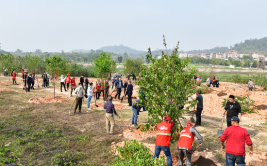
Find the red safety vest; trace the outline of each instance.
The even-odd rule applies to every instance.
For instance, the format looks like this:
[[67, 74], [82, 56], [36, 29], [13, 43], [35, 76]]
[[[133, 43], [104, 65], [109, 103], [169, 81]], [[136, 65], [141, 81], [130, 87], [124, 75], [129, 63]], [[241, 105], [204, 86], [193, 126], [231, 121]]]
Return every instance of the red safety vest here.
[[100, 92], [100, 87], [97, 81], [96, 83], [96, 92]]
[[68, 77], [67, 75], [66, 79], [66, 83], [70, 83], [71, 80], [69, 75]]
[[104, 91], [104, 87], [102, 82], [101, 85], [101, 91]]
[[179, 140], [177, 144], [177, 147], [181, 147], [192, 150], [192, 144], [194, 140], [194, 136], [190, 131], [191, 126], [188, 126], [186, 127], [181, 131]]
[[24, 69], [22, 69], [22, 73], [24, 73]]
[[161, 122], [163, 123], [158, 123], [157, 126], [157, 134], [156, 141], [155, 145], [160, 146], [164, 146], [169, 147], [169, 146], [171, 139], [171, 130], [172, 126], [171, 123], [165, 122]]
[[71, 79], [71, 88], [76, 88], [76, 84], [74, 79]]
[[200, 84], [201, 83], [201, 79], [199, 78], [196, 79], [196, 84]]
[[16, 73], [12, 73], [12, 74], [13, 77], [11, 78], [15, 79], [16, 77]]

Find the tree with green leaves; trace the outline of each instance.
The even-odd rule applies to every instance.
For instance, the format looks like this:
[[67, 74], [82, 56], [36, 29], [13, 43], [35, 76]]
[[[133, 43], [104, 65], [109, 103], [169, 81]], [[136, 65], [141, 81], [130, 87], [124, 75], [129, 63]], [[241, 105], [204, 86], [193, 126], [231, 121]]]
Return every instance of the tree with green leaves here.
[[[60, 56], [55, 56], [55, 55], [50, 58], [45, 59], [45, 63], [47, 64], [46, 68], [48, 72], [52, 74], [52, 77], [56, 77], [55, 76], [57, 72], [58, 75], [65, 74], [68, 72], [68, 68], [67, 63], [69, 62], [65, 59], [64, 59]], [[55, 97], [55, 79], [53, 79], [54, 93], [54, 99]]]
[[136, 75], [138, 75], [140, 73], [141, 69], [143, 69], [144, 68], [143, 63], [141, 60], [135, 60], [127, 59], [125, 63], [123, 64], [124, 68], [124, 74], [126, 75], [132, 73]]
[[[137, 83], [144, 93], [146, 97], [144, 101], [142, 94], [139, 94], [141, 101], [145, 107], [148, 111], [148, 119], [151, 123], [145, 126], [149, 128], [149, 125], [154, 125], [162, 121], [165, 116], [170, 116], [174, 123], [174, 127], [172, 131], [172, 135], [175, 131], [179, 132], [182, 126], [181, 125], [180, 118], [183, 118], [183, 114], [195, 105], [198, 101], [191, 101], [187, 99], [195, 93], [195, 85], [192, 79], [194, 75], [198, 72], [197, 69], [193, 68], [186, 69], [190, 63], [190, 59], [186, 58], [180, 59], [178, 53], [178, 44], [170, 56], [167, 52], [162, 52], [162, 57], [159, 59], [152, 58], [152, 53], [149, 47], [147, 57], [152, 63], [151, 67], [141, 71], [138, 82]], [[185, 109], [178, 109], [185, 105], [189, 106]], [[166, 41], [164, 37], [164, 45], [167, 51]]]
[[118, 63], [122, 63], [122, 58], [123, 60], [122, 56], [118, 56]]
[[[35, 73], [37, 71], [36, 68], [38, 67], [39, 63], [40, 61], [41, 63], [41, 58], [38, 56], [37, 55], [33, 56], [31, 54], [27, 54], [25, 57], [26, 65], [25, 67], [27, 68], [29, 73], [31, 73], [34, 69]], [[37, 74], [36, 77], [38, 84], [38, 88], [39, 86], [39, 84]]]
[[12, 75], [10, 75], [13, 70], [14, 64], [14, 59], [15, 61], [14, 55], [10, 54], [2, 54], [1, 52], [0, 56], [0, 60], [1, 68], [6, 69], [7, 73], [9, 73], [9, 79], [10, 81], [10, 76]]

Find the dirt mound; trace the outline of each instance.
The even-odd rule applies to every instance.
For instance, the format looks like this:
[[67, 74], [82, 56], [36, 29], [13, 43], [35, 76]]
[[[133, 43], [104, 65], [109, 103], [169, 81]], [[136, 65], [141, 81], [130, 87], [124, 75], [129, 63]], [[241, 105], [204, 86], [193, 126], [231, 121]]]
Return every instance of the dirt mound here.
[[258, 105], [257, 108], [259, 110], [266, 110], [267, 108], [267, 106], [263, 104], [262, 105]]
[[155, 131], [153, 127], [151, 127], [151, 130], [145, 132], [141, 131], [144, 127], [144, 125], [143, 125], [138, 129], [134, 128], [136, 127], [131, 127], [131, 129], [135, 132], [132, 132], [128, 129], [124, 130], [123, 133], [123, 137], [127, 138], [127, 139], [131, 140], [135, 139], [139, 141], [146, 140], [148, 138], [156, 137], [156, 132], [157, 134], [156, 129]]
[[222, 96], [226, 96], [228, 94], [226, 93], [221, 92], [216, 95], [220, 97]]
[[[90, 107], [94, 109], [101, 110], [105, 109], [104, 108], [104, 104], [106, 103], [97, 103], [98, 107], [95, 106], [95, 104], [91, 104], [91, 106]], [[128, 108], [126, 105], [122, 104], [114, 104], [115, 110], [123, 110]]]
[[265, 154], [258, 154], [255, 150], [253, 156], [251, 156], [248, 154], [246, 154], [246, 165], [251, 166], [266, 166], [267, 164], [267, 153]]
[[31, 98], [30, 97], [29, 102], [38, 104], [43, 103], [65, 103], [71, 100], [74, 100], [71, 98], [58, 96], [54, 98], [55, 97], [49, 96], [47, 97], [35, 98]]

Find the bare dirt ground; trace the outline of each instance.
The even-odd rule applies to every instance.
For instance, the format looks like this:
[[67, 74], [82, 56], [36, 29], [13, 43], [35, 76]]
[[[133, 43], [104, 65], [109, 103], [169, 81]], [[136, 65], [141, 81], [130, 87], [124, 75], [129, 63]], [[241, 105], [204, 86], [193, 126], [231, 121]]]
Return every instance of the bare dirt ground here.
[[[58, 79], [56, 82], [56, 99], [52, 99], [53, 93], [52, 82], [49, 88], [38, 88], [38, 84], [35, 82], [35, 89], [28, 93], [22, 90], [23, 84], [21, 77], [16, 79], [19, 85], [12, 85], [11, 81], [4, 77], [0, 77], [0, 93], [5, 94], [0, 96], [6, 102], [11, 102], [7, 105], [0, 102], [1, 109], [0, 114], [0, 123], [7, 123], [5, 119], [12, 117], [19, 116], [21, 120], [35, 125], [39, 123], [43, 125], [48, 125], [55, 124], [64, 135], [71, 128], [73, 128], [70, 135], [77, 137], [77, 143], [74, 142], [72, 137], [66, 137], [65, 141], [66, 147], [61, 144], [45, 143], [46, 151], [44, 154], [48, 153], [52, 155], [51, 157], [45, 155], [40, 156], [39, 152], [27, 151], [27, 154], [33, 152], [34, 156], [32, 161], [33, 165], [43, 165], [52, 159], [50, 158], [58, 152], [48, 147], [56, 146], [62, 153], [67, 149], [82, 151], [89, 156], [86, 158], [96, 164], [107, 165], [112, 162], [114, 156], [108, 156], [105, 152], [110, 151], [110, 153], [115, 152], [110, 150], [110, 146], [112, 142], [123, 144], [122, 141], [136, 139], [143, 143], [150, 148], [152, 154], [154, 152], [156, 131], [142, 132], [136, 129], [132, 126], [130, 128], [136, 132], [130, 132], [121, 119], [115, 116], [115, 135], [111, 136], [106, 134], [105, 123], [105, 112], [103, 108], [104, 102], [102, 97], [97, 101], [98, 107], [94, 107], [94, 97], [91, 102], [93, 109], [89, 111], [86, 108], [86, 99], [83, 103], [81, 115], [73, 115], [69, 116], [69, 111], [76, 96], [69, 97], [70, 91], [71, 90], [60, 92], [60, 83]], [[266, 92], [260, 91], [261, 87], [257, 87], [257, 91], [248, 92], [246, 85], [220, 82], [220, 88], [212, 88], [211, 93], [203, 95], [204, 101], [204, 107], [202, 119], [203, 126], [197, 127], [197, 129], [203, 137], [205, 144], [196, 151], [193, 156], [194, 165], [203, 166], [199, 163], [205, 163], [210, 166], [212, 162], [216, 165], [225, 165], [225, 155], [224, 151], [220, 149], [220, 144], [219, 139], [216, 135], [221, 123], [223, 108], [221, 104], [224, 98], [227, 98], [230, 94], [239, 95], [248, 95], [255, 101], [255, 105], [262, 105], [258, 113], [246, 114], [242, 116], [241, 126], [247, 129], [251, 136], [253, 143], [255, 154], [251, 157], [247, 155], [246, 160], [247, 165], [254, 166], [267, 165], [267, 140], [265, 139], [267, 135], [267, 129], [265, 124], [267, 111], [265, 107], [267, 100]], [[113, 100], [118, 113], [127, 124], [130, 125], [132, 113], [131, 109], [128, 105], [127, 101]], [[178, 140], [174, 140], [171, 144], [171, 149], [174, 165], [177, 163], [178, 157], [176, 146]], [[140, 112], [139, 123], [145, 124], [148, 112]], [[135, 85], [133, 97], [137, 97], [139, 87]], [[191, 115], [185, 115], [185, 119], [181, 121], [184, 125], [189, 119]], [[93, 78], [89, 78], [89, 82], [94, 82], [98, 79]], [[48, 98], [48, 102], [39, 102], [37, 101]], [[24, 158], [25, 162], [30, 160], [29, 156]], [[15, 100], [10, 98], [14, 95], [16, 96]], [[222, 129], [226, 129], [226, 124], [224, 124]], [[196, 140], [193, 147], [198, 145]], [[43, 83], [40, 79], [39, 86]], [[112, 92], [113, 97], [117, 92]], [[23, 157], [21, 157], [21, 163], [23, 163]], [[78, 142], [84, 138], [85, 141]], [[32, 100], [37, 102], [28, 102]], [[22, 126], [18, 124], [17, 128]], [[62, 102], [58, 101], [63, 98]], [[10, 140], [5, 141], [7, 144]], [[23, 110], [31, 110], [26, 112]], [[23, 126], [22, 128], [17, 130], [23, 130]], [[93, 149], [97, 147], [97, 151]], [[12, 137], [9, 138], [12, 142]]]

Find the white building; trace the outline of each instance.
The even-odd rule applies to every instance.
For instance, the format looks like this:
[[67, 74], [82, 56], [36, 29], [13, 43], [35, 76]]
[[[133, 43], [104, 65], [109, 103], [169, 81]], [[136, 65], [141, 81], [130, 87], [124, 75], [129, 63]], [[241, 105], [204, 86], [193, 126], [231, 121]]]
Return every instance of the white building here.
[[255, 60], [259, 60], [259, 57], [264, 56], [259, 54], [254, 53], [253, 55], [252, 53], [252, 58]]
[[216, 58], [219, 59], [225, 59], [224, 56], [224, 54], [220, 53], [216, 53]]
[[180, 58], [187, 57], [188, 57], [188, 54], [186, 53], [180, 53], [179, 56]]
[[228, 59], [229, 58], [237, 59], [239, 56], [238, 52], [235, 50], [227, 50], [225, 53]]

